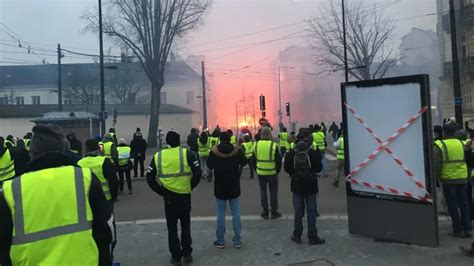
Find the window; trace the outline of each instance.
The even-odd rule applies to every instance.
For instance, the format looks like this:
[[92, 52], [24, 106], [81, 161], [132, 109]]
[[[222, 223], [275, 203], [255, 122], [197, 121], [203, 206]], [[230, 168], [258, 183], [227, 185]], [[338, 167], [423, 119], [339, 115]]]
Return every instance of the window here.
[[8, 105], [8, 97], [4, 96], [5, 97], [0, 97], [0, 105]]
[[194, 91], [187, 91], [186, 94], [186, 104], [191, 105], [189, 104], [194, 104]]
[[32, 96], [32, 104], [34, 105], [38, 105], [42, 104], [40, 102], [40, 96]]
[[16, 105], [24, 105], [24, 97], [16, 97]]
[[160, 103], [163, 104], [167, 104], [167, 93], [166, 91], [162, 91], [161, 93], [160, 91]]

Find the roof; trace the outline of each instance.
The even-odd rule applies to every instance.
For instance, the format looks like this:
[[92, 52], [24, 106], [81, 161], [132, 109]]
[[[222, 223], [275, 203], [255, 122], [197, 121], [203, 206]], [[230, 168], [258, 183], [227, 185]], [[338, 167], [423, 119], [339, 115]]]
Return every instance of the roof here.
[[[24, 65], [8, 66], [0, 65], [0, 87], [15, 86], [34, 86], [38, 87], [45, 86], [57, 86], [58, 72], [57, 65]], [[78, 77], [83, 80], [89, 80], [98, 79], [99, 75], [99, 65], [91, 62], [86, 64], [61, 64], [63, 83], [67, 80], [70, 75]], [[177, 82], [177, 76], [181, 79], [201, 79], [200, 75], [193, 70], [186, 62], [182, 61], [167, 62], [165, 73], [165, 82]], [[140, 63], [136, 62], [132, 63], [107, 63], [104, 67], [113, 66], [118, 68], [114, 70], [105, 69], [106, 79], [108, 73], [116, 73], [120, 72], [123, 73], [127, 72], [143, 80], [147, 79], [144, 71]]]
[[98, 119], [98, 116], [92, 113], [88, 112], [78, 111], [80, 112], [50, 112], [46, 113], [40, 118], [38, 118], [31, 121], [33, 122], [37, 122], [54, 121], [77, 120], [81, 120]]
[[[44, 114], [52, 112], [57, 113], [58, 105], [2, 105], [0, 108], [0, 118], [8, 118], [27, 117], [32, 118], [41, 116]], [[119, 104], [115, 105], [106, 105], [106, 110], [111, 117], [114, 107], [117, 111], [118, 115], [148, 115], [150, 112], [150, 104]], [[84, 105], [80, 104], [78, 105], [63, 105], [64, 113], [68, 114], [73, 111], [77, 115], [82, 115], [86, 113], [90, 113], [97, 115], [100, 111], [100, 105]], [[169, 114], [191, 114], [195, 111], [182, 107], [169, 104], [160, 104], [160, 114], [164, 115]]]

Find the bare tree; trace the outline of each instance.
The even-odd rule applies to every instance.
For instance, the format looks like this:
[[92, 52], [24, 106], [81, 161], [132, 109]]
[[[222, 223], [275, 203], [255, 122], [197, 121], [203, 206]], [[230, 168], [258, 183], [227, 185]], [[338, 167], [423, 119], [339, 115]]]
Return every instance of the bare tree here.
[[[392, 18], [383, 13], [383, 9], [377, 7], [377, 5], [368, 8], [363, 6], [361, 0], [353, 0], [345, 7], [346, 19], [346, 31], [348, 62], [349, 74], [358, 80], [378, 79], [385, 76], [388, 70], [396, 65], [396, 61], [392, 58], [393, 54], [393, 49], [386, 44], [391, 38], [394, 27], [394, 22]], [[344, 70], [344, 55], [342, 17], [341, 14], [342, 7], [339, 1], [328, 1], [329, 3], [321, 7], [322, 12], [320, 17], [313, 17], [310, 22], [309, 31], [313, 49], [318, 52], [317, 57], [317, 64], [326, 66], [325, 72], [332, 72]]]
[[[146, 81], [146, 76], [142, 75], [139, 67], [136, 67], [136, 64], [132, 63], [121, 63], [120, 68], [115, 71], [110, 71], [106, 76], [106, 85], [111, 98], [117, 101], [122, 104], [135, 104], [137, 94], [144, 88]], [[129, 65], [125, 70], [124, 66]]]
[[84, 73], [88, 71], [76, 71], [69, 73], [63, 78], [65, 86], [64, 89], [64, 97], [70, 99], [72, 103], [83, 104], [97, 104], [100, 94], [99, 80], [98, 73], [90, 75]]
[[[176, 40], [195, 27], [202, 21], [203, 15], [210, 5], [212, 0], [113, 0], [105, 6], [104, 32], [115, 38], [119, 42], [129, 47], [142, 66], [151, 84], [151, 100], [148, 139], [150, 146], [156, 146], [157, 138], [157, 131], [159, 124], [160, 92], [165, 82], [164, 73], [169, 54]], [[89, 22], [88, 30], [98, 30], [97, 15], [88, 13], [84, 16]]]

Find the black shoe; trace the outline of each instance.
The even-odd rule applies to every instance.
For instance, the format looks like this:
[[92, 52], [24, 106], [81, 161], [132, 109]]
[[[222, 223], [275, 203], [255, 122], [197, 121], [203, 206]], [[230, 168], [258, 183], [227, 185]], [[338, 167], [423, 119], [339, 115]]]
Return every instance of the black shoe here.
[[325, 240], [316, 236], [317, 237], [313, 237], [309, 239], [309, 245], [311, 246], [324, 244], [325, 242]]
[[465, 238], [465, 234], [461, 232], [452, 232], [448, 234], [450, 235], [450, 236], [458, 238]]
[[180, 266], [182, 265], [181, 260], [175, 260], [172, 258], [171, 257], [170, 262], [171, 264], [175, 266]]
[[269, 212], [267, 211], [262, 211], [261, 216], [260, 214], [261, 218], [265, 219], [269, 219]]
[[216, 241], [213, 243], [214, 247], [215, 247], [219, 249], [224, 249], [225, 248], [224, 244], [221, 244], [217, 241]]
[[467, 238], [471, 238], [472, 236], [471, 231], [464, 231], [464, 236]]
[[301, 244], [302, 242], [301, 237], [292, 236], [291, 239], [291, 241], [297, 244]]
[[330, 184], [336, 188], [340, 187], [339, 186], [339, 182], [337, 181], [335, 181]]
[[277, 211], [272, 211], [271, 214], [271, 219], [277, 219], [282, 217], [282, 214]]
[[184, 256], [183, 261], [185, 264], [191, 264], [193, 261], [193, 257], [190, 255], [186, 256]]
[[133, 190], [131, 188], [129, 191], [128, 189], [128, 194], [131, 195], [133, 194]]

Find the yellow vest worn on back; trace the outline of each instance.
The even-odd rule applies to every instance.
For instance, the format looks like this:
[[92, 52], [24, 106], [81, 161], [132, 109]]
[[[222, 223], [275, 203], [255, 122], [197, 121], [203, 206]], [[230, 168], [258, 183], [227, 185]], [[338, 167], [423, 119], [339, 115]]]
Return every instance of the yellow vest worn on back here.
[[344, 146], [344, 138], [342, 137], [341, 136], [338, 140], [339, 146], [337, 150], [337, 159], [339, 160], [343, 160], [345, 159]]
[[91, 170], [68, 166], [63, 167], [51, 168], [27, 173], [21, 176], [3, 183], [3, 190], [5, 199], [10, 209], [13, 220], [13, 232], [10, 256], [13, 265], [98, 265], [98, 259], [99, 255], [97, 247], [92, 235], [92, 225], [93, 217], [89, 201], [89, 191], [91, 184]]
[[444, 140], [439, 140], [434, 143], [437, 145], [441, 151], [443, 160], [442, 164], [441, 177], [441, 181], [452, 183], [467, 183], [468, 170], [467, 165], [465, 161], [464, 150], [464, 144], [460, 140], [456, 139], [448, 139]]
[[245, 142], [241, 144], [243, 145], [241, 146], [244, 146], [245, 152], [245, 156], [248, 160], [251, 157], [254, 151], [254, 143], [250, 142]]
[[110, 142], [104, 142], [106, 143], [101, 142], [100, 145], [102, 146], [102, 150], [104, 154], [105, 157], [113, 161], [112, 155], [112, 151], [113, 141], [108, 141]]
[[119, 166], [124, 166], [128, 164], [130, 160], [130, 156], [131, 148], [127, 146], [118, 146], [117, 149], [119, 158], [118, 161]]
[[318, 149], [322, 152], [326, 151], [325, 150], [325, 137], [323, 132], [315, 132], [311, 134], [313, 135], [312, 136], [313, 142], [312, 146], [314, 150]]
[[230, 139], [230, 143], [234, 145], [238, 144], [237, 143], [237, 139], [235, 135], [232, 135]]
[[287, 149], [289, 148], [288, 137], [288, 133], [286, 132], [281, 132], [280, 135], [280, 148], [284, 148]]
[[276, 152], [276, 143], [270, 140], [261, 140], [256, 143], [254, 153], [256, 156], [256, 164], [257, 174], [263, 176], [272, 175], [276, 175], [277, 171], [276, 170], [276, 164], [275, 160]]
[[14, 161], [11, 156], [9, 149], [6, 149], [5, 153], [1, 156], [0, 157], [0, 182], [14, 177], [15, 176]]
[[81, 159], [78, 163], [79, 166], [83, 168], [87, 168], [89, 169], [96, 175], [100, 182], [106, 198], [106, 200], [112, 200], [109, 184], [103, 173], [103, 165], [106, 158], [102, 156], [89, 156]]
[[208, 142], [206, 144], [202, 144], [199, 138], [197, 139], [198, 149], [198, 155], [201, 157], [205, 157], [209, 156], [210, 151], [209, 144], [209, 139], [211, 138], [208, 138]]
[[158, 180], [163, 186], [163, 187], [172, 192], [180, 194], [187, 194], [191, 193], [191, 182], [192, 174], [191, 169], [187, 161], [187, 149], [180, 147], [176, 147], [163, 150], [155, 154], [154, 158], [157, 171], [157, 176]]
[[214, 137], [210, 136], [208, 140], [209, 147], [210, 151], [212, 148], [220, 143], [220, 139], [218, 137]]

